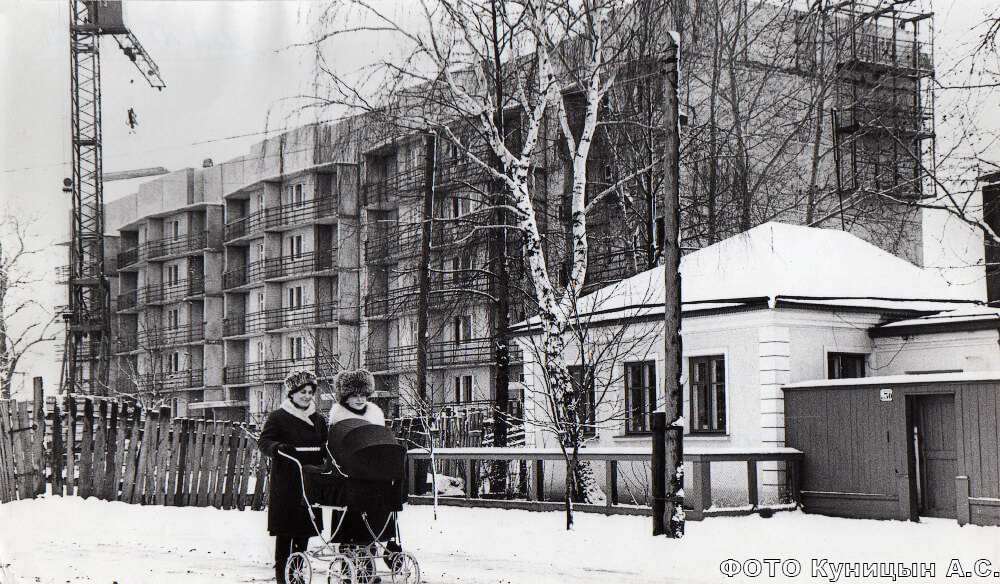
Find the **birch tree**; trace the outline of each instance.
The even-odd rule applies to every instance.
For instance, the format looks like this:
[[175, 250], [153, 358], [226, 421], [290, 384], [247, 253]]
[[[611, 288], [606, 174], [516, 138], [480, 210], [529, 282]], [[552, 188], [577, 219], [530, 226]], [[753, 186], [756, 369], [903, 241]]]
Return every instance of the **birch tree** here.
[[[417, 21], [384, 10], [364, 0], [354, 0], [323, 14], [330, 25], [314, 43], [320, 55], [323, 44], [347, 35], [385, 35], [402, 47], [393, 58], [373, 64], [362, 76], [338, 71], [324, 55], [319, 60], [329, 90], [320, 103], [342, 105], [390, 118], [398, 128], [431, 131], [461, 150], [463, 156], [503, 187], [503, 197], [493, 203], [505, 209], [521, 242], [521, 256], [542, 332], [542, 355], [549, 393], [547, 400], [555, 434], [569, 465], [575, 464], [579, 445], [576, 413], [580, 397], [573, 385], [563, 357], [576, 300], [584, 289], [588, 271], [587, 215], [597, 201], [588, 199], [588, 165], [604, 97], [613, 85], [620, 65], [615, 58], [627, 27], [634, 22], [631, 3], [608, 0], [587, 0], [573, 4], [544, 0], [494, 2], [487, 0], [421, 1]], [[550, 248], [543, 235], [536, 195], [536, 163], [547, 147], [565, 158], [568, 237], [565, 249]], [[463, 143], [453, 128], [472, 121], [498, 166]], [[517, 120], [518, 139], [511, 142], [497, 123], [509, 116]], [[567, 529], [572, 526], [572, 473], [567, 473]], [[553, 268], [560, 263], [548, 254], [564, 254], [568, 268], [561, 279]], [[505, 47], [505, 61], [497, 62], [498, 45]], [[507, 91], [495, 92], [498, 76]], [[499, 66], [504, 75], [493, 75]]]

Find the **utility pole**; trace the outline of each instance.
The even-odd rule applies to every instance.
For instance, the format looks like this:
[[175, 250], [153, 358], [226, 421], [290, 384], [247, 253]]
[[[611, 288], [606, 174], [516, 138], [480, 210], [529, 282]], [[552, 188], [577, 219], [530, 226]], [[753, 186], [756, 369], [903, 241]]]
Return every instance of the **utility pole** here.
[[430, 286], [430, 258], [431, 224], [433, 216], [433, 202], [436, 159], [436, 135], [429, 131], [425, 137], [426, 156], [425, 161], [425, 174], [423, 200], [423, 209], [421, 225], [421, 246], [418, 279], [417, 342], [416, 384], [420, 400], [427, 400], [430, 394], [427, 390], [428, 342], [428, 297]]
[[667, 35], [666, 57], [663, 62], [665, 83], [663, 97], [665, 141], [664, 156], [664, 258], [665, 296], [664, 349], [666, 433], [664, 480], [666, 488], [666, 496], [663, 523], [667, 537], [678, 538], [684, 535], [683, 488], [683, 435], [682, 396], [680, 384], [681, 368], [681, 295], [680, 252], [679, 160], [680, 134], [678, 110], [678, 69], [680, 54], [680, 35], [668, 30]]

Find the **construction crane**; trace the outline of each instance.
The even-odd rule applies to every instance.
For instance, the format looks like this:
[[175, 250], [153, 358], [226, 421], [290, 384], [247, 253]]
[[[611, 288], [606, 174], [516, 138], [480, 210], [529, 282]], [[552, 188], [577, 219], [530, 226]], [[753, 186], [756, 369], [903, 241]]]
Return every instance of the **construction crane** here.
[[153, 88], [165, 87], [156, 65], [124, 23], [121, 0], [70, 0], [69, 24], [71, 68], [72, 179], [64, 180], [64, 191], [72, 193], [72, 229], [69, 254], [68, 305], [63, 315], [66, 325], [66, 334], [61, 389], [69, 393], [108, 394], [108, 379], [111, 354], [111, 316], [109, 279], [105, 276], [101, 106], [100, 69], [100, 40], [102, 36], [111, 36]]

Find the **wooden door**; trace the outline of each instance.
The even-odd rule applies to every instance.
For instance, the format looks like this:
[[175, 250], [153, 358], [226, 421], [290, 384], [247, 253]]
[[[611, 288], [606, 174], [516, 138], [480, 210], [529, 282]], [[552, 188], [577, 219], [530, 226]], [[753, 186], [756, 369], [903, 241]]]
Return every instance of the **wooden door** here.
[[953, 395], [930, 395], [916, 397], [912, 431], [917, 460], [918, 482], [919, 514], [923, 516], [951, 518], [956, 518], [956, 487], [955, 482], [957, 458], [956, 443], [956, 424]]

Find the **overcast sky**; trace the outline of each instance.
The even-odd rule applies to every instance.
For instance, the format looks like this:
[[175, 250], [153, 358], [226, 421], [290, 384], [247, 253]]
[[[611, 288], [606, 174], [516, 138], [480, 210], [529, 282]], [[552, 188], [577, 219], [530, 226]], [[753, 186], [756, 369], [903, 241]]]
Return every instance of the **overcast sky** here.
[[[200, 166], [206, 157], [219, 162], [242, 155], [269, 130], [316, 121], [312, 115], [293, 115], [289, 98], [308, 92], [314, 71], [310, 50], [290, 47], [309, 38], [309, 24], [323, 3], [284, 1], [161, 1], [126, 1], [126, 23], [158, 65], [167, 87], [161, 93], [151, 88], [110, 38], [102, 41], [102, 77], [104, 172], [160, 166], [173, 170]], [[33, 217], [42, 242], [64, 241], [69, 228], [70, 198], [60, 191], [62, 179], [70, 175], [70, 118], [68, 26], [69, 3], [64, 0], [3, 0], [0, 4], [0, 110], [3, 115], [0, 146], [0, 205], [8, 212]], [[958, 55], [968, 51], [972, 28], [988, 10], [995, 10], [1000, 0], [923, 0], [923, 8], [936, 11], [938, 73]], [[955, 232], [956, 221], [931, 221], [925, 236], [925, 262], [938, 265], [967, 265], [981, 258], [981, 246], [940, 228], [944, 222]], [[939, 101], [968, 100], [968, 119], [997, 135], [1000, 125], [983, 112], [997, 109], [1000, 97], [983, 93], [972, 97], [951, 90], [939, 96]], [[383, 47], [342, 44], [336, 51], [342, 65], [369, 60]], [[44, 372], [48, 386], [58, 385], [58, 367], [50, 356], [31, 366]], [[106, 201], [135, 191], [137, 182], [105, 183]], [[44, 292], [51, 304], [65, 303], [65, 290], [54, 285]], [[979, 281], [978, 271], [965, 269], [955, 272], [955, 282]], [[132, 132], [126, 124], [129, 107], [137, 114], [138, 127]], [[987, 144], [986, 157], [1000, 163], [1000, 148]], [[65, 247], [52, 260], [63, 259]]]

